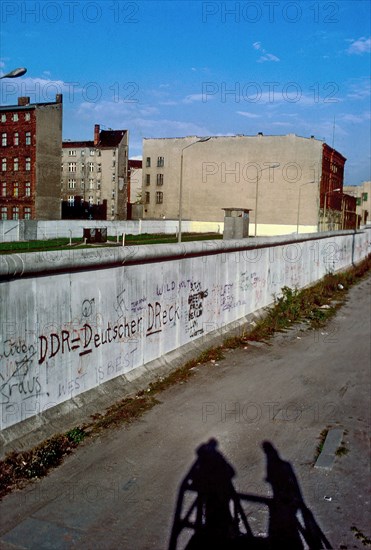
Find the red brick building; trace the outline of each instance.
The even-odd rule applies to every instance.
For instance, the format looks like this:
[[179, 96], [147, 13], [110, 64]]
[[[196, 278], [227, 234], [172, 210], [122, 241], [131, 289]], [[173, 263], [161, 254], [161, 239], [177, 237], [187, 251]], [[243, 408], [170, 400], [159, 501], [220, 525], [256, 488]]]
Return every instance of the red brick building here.
[[346, 229], [357, 227], [356, 206], [356, 199], [350, 195], [343, 192], [344, 176], [344, 167], [346, 160], [339, 152], [324, 143], [323, 145], [322, 166], [322, 174], [320, 184], [320, 206], [323, 229]]
[[52, 220], [61, 218], [61, 199], [60, 194], [62, 127], [62, 95], [58, 94], [55, 102], [46, 103], [30, 104], [30, 97], [19, 97], [17, 106], [0, 106], [0, 219], [5, 220], [10, 219], [17, 220], [26, 219]]

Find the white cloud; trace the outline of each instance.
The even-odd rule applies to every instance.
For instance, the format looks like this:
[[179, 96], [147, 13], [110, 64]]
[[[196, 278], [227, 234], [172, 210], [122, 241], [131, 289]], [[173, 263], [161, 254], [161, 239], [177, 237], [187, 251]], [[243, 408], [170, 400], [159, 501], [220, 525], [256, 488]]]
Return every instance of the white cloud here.
[[262, 47], [262, 45], [260, 41], [259, 41], [252, 43], [252, 47], [256, 50], [262, 53], [264, 55], [261, 55], [257, 61], [258, 63], [269, 62], [279, 62], [280, 60], [277, 56], [266, 51], [266, 49]]
[[201, 93], [202, 94], [191, 94], [185, 97], [182, 102], [186, 104], [202, 101], [205, 99], [205, 95]]
[[257, 61], [257, 62], [262, 63], [268, 61], [278, 62], [281, 60], [276, 56], [272, 54], [268, 53], [259, 58]]
[[349, 87], [350, 91], [347, 95], [348, 98], [362, 100], [370, 97], [371, 92], [370, 79], [359, 79], [351, 82]]
[[282, 127], [293, 127], [294, 125], [293, 123], [287, 122], [274, 122], [270, 123], [271, 126]]
[[253, 113], [242, 111], [237, 111], [237, 115], [238, 114], [245, 117], [253, 119], [255, 118], [259, 118], [262, 116]]
[[352, 54], [360, 55], [364, 53], [369, 53], [371, 50], [371, 36], [370, 38], [360, 37], [359, 39], [355, 40], [351, 40], [351, 43], [352, 42], [347, 50], [347, 53]]

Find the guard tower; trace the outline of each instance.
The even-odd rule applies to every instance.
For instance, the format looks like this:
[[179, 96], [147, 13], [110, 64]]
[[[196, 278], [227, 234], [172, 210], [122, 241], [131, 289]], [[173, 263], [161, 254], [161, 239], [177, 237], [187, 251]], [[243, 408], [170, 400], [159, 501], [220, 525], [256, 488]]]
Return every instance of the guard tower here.
[[249, 213], [251, 209], [238, 208], [234, 208], [222, 208], [225, 212], [224, 222], [224, 226], [223, 239], [241, 239], [249, 237]]

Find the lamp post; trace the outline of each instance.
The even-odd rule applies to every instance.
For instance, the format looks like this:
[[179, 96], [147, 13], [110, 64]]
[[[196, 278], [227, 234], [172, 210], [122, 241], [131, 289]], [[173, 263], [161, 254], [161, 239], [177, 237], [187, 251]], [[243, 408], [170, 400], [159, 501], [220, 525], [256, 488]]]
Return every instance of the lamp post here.
[[329, 191], [325, 192], [324, 199], [324, 213], [323, 217], [324, 219], [324, 223], [326, 223], [325, 221], [326, 217], [327, 203], [327, 195], [330, 194], [341, 191], [341, 188], [336, 188], [336, 189]]
[[6, 74], [0, 77], [0, 79], [7, 78], [14, 78], [22, 76], [27, 72], [27, 69], [25, 68], [17, 68]]
[[314, 183], [316, 182], [313, 179], [312, 181], [306, 182], [300, 185], [299, 188], [298, 202], [297, 217], [297, 235], [299, 232], [299, 221], [300, 209], [300, 205], [301, 191], [303, 186]]
[[182, 198], [183, 190], [183, 154], [184, 150], [198, 143], [202, 143], [207, 141], [211, 139], [210, 137], [204, 137], [186, 146], [181, 149], [181, 159], [180, 174], [179, 197], [179, 204], [178, 227], [178, 243], [181, 243], [182, 218], [183, 196]]
[[258, 203], [258, 198], [259, 178], [259, 174], [264, 170], [265, 170], [278, 167], [281, 165], [278, 163], [271, 165], [261, 169], [257, 171], [256, 183], [256, 187], [255, 206], [255, 233], [254, 235], [256, 238], [257, 234], [257, 223]]

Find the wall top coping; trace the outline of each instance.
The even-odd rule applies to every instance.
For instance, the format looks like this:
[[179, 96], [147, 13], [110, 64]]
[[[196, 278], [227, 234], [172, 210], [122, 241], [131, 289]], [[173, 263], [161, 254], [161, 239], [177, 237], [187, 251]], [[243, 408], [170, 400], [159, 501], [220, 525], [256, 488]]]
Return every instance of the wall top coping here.
[[[30, 253], [4, 254], [0, 256], [0, 281], [4, 281], [19, 278], [48, 276], [52, 274], [97, 269], [104, 269], [123, 266], [163, 262], [210, 255], [286, 245], [332, 237], [339, 238], [345, 235], [354, 235], [355, 231], [345, 230], [341, 231], [330, 231], [318, 233], [294, 234], [279, 236], [224, 240], [210, 240], [182, 243], [132, 246], [128, 247], [94, 247], [79, 250], [75, 249], [56, 251], [42, 251]], [[362, 234], [365, 231], [357, 231]]]

